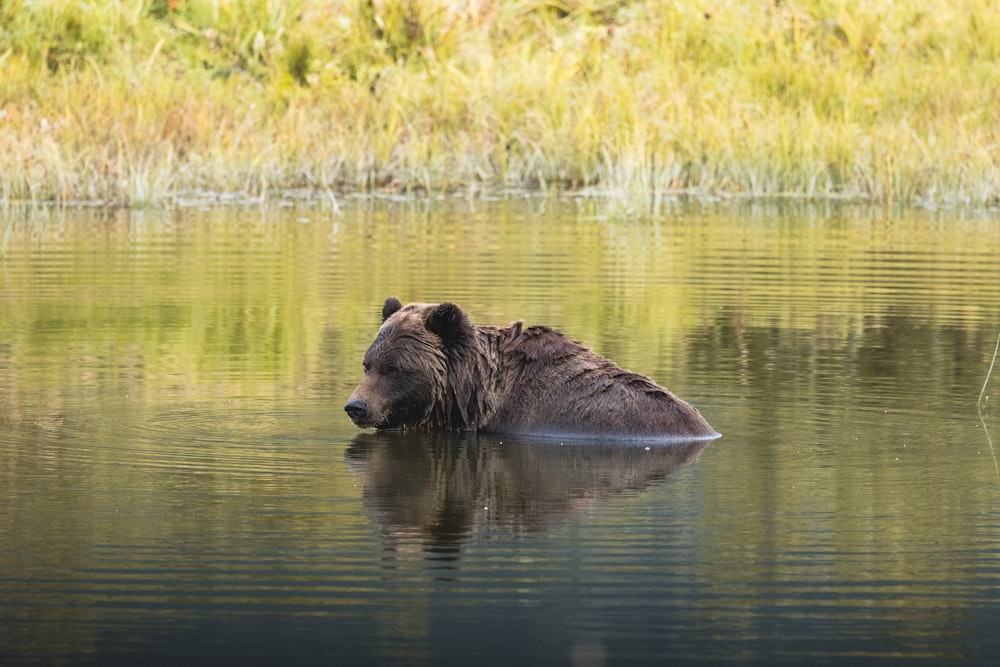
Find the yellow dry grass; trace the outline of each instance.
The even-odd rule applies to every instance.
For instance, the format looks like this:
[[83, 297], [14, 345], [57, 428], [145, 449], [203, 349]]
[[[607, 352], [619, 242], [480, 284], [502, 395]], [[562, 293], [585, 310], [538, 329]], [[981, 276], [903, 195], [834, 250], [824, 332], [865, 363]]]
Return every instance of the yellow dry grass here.
[[702, 196], [843, 198], [907, 204], [994, 206], [1000, 201], [1000, 17], [990, 0], [702, 2], [577, 0], [158, 0], [3, 0], [0, 4], [0, 201], [89, 202], [131, 206], [162, 205], [190, 192], [233, 193], [261, 199], [292, 188], [328, 191], [476, 192], [507, 187], [580, 188], [602, 195], [624, 213], [655, 213], [664, 199], [681, 193]]

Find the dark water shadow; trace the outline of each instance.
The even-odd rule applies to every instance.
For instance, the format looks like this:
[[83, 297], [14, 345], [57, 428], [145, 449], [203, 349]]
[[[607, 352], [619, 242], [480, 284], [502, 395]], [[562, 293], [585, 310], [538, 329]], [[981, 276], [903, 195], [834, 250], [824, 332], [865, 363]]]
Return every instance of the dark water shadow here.
[[361, 479], [365, 503], [375, 513], [388, 548], [399, 543], [419, 544], [425, 552], [439, 559], [458, 558], [463, 544], [475, 529], [499, 533], [522, 534], [540, 532], [574, 512], [618, 495], [642, 490], [659, 483], [679, 467], [696, 461], [711, 440], [682, 441], [655, 445], [579, 440], [561, 443], [557, 440], [477, 434], [414, 432], [367, 432], [357, 435], [346, 453], [349, 469]]

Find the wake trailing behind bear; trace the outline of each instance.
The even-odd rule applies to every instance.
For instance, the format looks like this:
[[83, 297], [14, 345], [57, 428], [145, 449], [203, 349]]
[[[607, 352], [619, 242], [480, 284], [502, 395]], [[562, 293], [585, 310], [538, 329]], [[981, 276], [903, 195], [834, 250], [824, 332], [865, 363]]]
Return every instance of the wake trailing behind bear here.
[[627, 371], [554, 330], [543, 326], [523, 327], [521, 321], [502, 327], [472, 325], [458, 305], [414, 303], [404, 305], [394, 296], [384, 301], [382, 326], [364, 358], [364, 377], [344, 407], [356, 426], [383, 429], [435, 428], [448, 430], [562, 436], [604, 436], [633, 438], [708, 439], [720, 436], [694, 407], [645, 376]]

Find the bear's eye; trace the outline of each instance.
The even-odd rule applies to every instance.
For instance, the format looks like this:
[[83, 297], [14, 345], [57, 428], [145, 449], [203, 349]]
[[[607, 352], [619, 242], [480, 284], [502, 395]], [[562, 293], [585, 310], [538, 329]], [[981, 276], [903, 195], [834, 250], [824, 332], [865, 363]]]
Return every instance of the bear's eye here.
[[382, 372], [385, 375], [393, 375], [397, 374], [402, 371], [398, 364], [393, 362], [389, 362], [383, 367]]

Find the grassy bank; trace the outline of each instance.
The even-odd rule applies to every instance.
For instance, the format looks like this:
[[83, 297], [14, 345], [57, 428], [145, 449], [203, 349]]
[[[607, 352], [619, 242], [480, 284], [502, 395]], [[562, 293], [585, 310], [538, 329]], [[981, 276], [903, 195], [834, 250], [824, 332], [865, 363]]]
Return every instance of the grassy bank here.
[[895, 2], [810, 0], [748, 3], [734, 1], [478, 0], [0, 0], [0, 200], [159, 205], [189, 191], [233, 192], [261, 198], [292, 187], [315, 190], [470, 191], [508, 187], [590, 187], [640, 214], [674, 193], [855, 198], [907, 203], [997, 205], [1000, 192], [1000, 16], [990, 0], [903, 0]]

